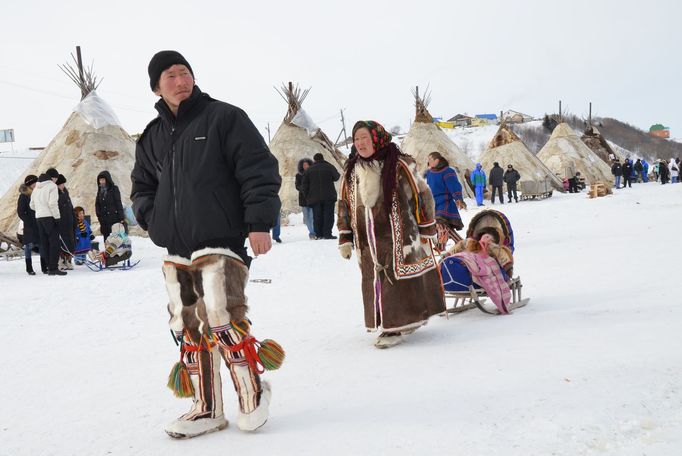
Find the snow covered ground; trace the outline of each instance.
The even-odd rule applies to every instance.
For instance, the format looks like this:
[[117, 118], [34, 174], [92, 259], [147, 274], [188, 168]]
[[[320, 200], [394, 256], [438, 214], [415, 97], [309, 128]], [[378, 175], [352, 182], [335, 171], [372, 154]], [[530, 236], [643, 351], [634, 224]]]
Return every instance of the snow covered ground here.
[[[272, 283], [249, 283], [247, 290], [256, 337], [277, 339], [288, 352], [283, 369], [265, 375], [273, 385], [271, 419], [255, 434], [243, 434], [233, 425], [238, 404], [224, 369], [225, 414], [233, 422], [228, 429], [185, 442], [167, 438], [161, 426], [188, 410], [189, 401], [174, 398], [164, 383], [179, 353], [167, 330], [166, 296], [161, 273], [162, 251], [143, 238], [134, 238], [134, 256], [142, 261], [134, 270], [93, 272], [80, 267], [65, 277], [26, 276], [23, 261], [0, 262], [0, 317], [4, 340], [0, 419], [0, 455], [178, 455], [182, 454], [327, 455], [673, 455], [682, 453], [682, 311], [679, 282], [681, 250], [677, 234], [682, 223], [682, 186], [648, 183], [591, 201], [584, 194], [556, 196], [544, 201], [503, 205], [516, 233], [516, 271], [521, 275], [529, 305], [508, 316], [487, 316], [474, 309], [448, 319], [437, 317], [396, 348], [380, 351], [371, 346], [375, 336], [364, 331], [357, 263], [340, 259], [334, 241], [310, 241], [302, 224], [282, 228], [283, 243], [252, 263], [251, 279], [270, 278]], [[464, 213], [465, 223], [477, 212], [473, 209]]]

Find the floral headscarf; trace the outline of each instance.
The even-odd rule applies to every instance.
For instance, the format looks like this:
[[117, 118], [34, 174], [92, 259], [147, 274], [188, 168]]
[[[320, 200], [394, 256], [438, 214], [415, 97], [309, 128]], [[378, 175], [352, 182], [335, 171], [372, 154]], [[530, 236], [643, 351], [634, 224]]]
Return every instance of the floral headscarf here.
[[397, 162], [402, 153], [396, 144], [392, 142], [392, 136], [382, 125], [375, 121], [367, 120], [362, 120], [355, 123], [352, 132], [354, 139], [356, 131], [362, 128], [366, 128], [370, 133], [375, 152], [370, 158], [362, 158], [357, 152], [355, 146], [352, 147], [350, 156], [346, 164], [345, 178], [350, 181], [351, 172], [358, 161], [365, 162], [383, 162], [381, 174], [381, 178], [384, 197], [384, 203], [387, 208], [390, 207], [396, 185]]
[[382, 125], [375, 121], [367, 120], [360, 120], [354, 126], [352, 131], [353, 139], [358, 129], [363, 128], [367, 128], [371, 136], [375, 152], [377, 152], [385, 148], [392, 141], [392, 135], [388, 132], [385, 129]]

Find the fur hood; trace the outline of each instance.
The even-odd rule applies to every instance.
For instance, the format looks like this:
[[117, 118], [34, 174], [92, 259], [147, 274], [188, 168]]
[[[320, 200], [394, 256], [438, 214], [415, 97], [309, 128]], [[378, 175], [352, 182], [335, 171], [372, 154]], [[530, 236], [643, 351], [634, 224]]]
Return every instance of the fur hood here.
[[33, 191], [33, 189], [28, 186], [27, 185], [22, 183], [19, 188], [20, 195], [21, 194], [30, 197]]
[[303, 158], [298, 161], [297, 170], [299, 175], [304, 173], [303, 165], [304, 163], [308, 163], [309, 166], [313, 165], [313, 161], [309, 158]]

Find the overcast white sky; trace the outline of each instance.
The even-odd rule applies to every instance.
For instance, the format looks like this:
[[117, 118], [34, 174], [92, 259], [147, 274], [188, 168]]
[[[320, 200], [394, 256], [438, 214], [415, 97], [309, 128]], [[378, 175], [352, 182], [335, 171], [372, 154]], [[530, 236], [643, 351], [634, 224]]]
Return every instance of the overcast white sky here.
[[[147, 62], [157, 50], [176, 49], [191, 63], [199, 86], [212, 96], [244, 108], [265, 136], [268, 121], [274, 134], [287, 108], [272, 86], [291, 80], [312, 88], [304, 107], [333, 140], [340, 131], [339, 108], [345, 108], [348, 129], [358, 119], [376, 119], [389, 128], [397, 124], [406, 129], [414, 115], [410, 87], [431, 85], [431, 114], [448, 117], [460, 112], [477, 113], [514, 109], [537, 116], [557, 110], [559, 98], [571, 113], [587, 117], [588, 102], [593, 101], [593, 115], [615, 117], [645, 129], [655, 122], [669, 126], [673, 137], [682, 137], [681, 3], [673, 0], [511, 1], [322, 1], [318, 0], [256, 1], [141, 1], [93, 2], [24, 0], [4, 4], [0, 46], [0, 129], [15, 128], [16, 148], [47, 145], [79, 101], [80, 93], [57, 66], [67, 61], [80, 44], [86, 65], [94, 60], [95, 73], [104, 80], [97, 92], [113, 106], [128, 133], [139, 133], [156, 114], [147, 76]], [[8, 144], [0, 144], [0, 151], [10, 149]]]

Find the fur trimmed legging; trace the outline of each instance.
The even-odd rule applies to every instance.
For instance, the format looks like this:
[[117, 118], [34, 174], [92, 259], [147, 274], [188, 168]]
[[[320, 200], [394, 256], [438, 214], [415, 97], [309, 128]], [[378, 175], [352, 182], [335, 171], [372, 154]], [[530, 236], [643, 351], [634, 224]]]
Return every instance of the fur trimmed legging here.
[[246, 319], [247, 305], [244, 290], [248, 277], [248, 269], [243, 263], [229, 256], [218, 254], [210, 254], [196, 258], [192, 261], [174, 257], [165, 261], [163, 268], [169, 299], [170, 326], [177, 338], [182, 338], [183, 358], [191, 377], [195, 392], [194, 405], [181, 419], [192, 420], [203, 418], [214, 418], [223, 415], [220, 370], [221, 356], [229, 368], [242, 413], [252, 413], [259, 404], [262, 389], [259, 375], [249, 367], [243, 351], [232, 352], [229, 348], [241, 342], [244, 335], [233, 327], [232, 322], [248, 329], [249, 325]]

